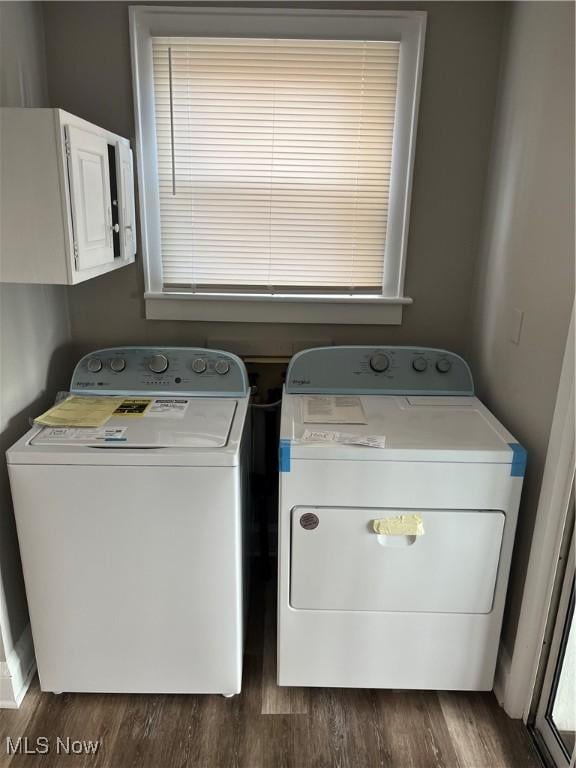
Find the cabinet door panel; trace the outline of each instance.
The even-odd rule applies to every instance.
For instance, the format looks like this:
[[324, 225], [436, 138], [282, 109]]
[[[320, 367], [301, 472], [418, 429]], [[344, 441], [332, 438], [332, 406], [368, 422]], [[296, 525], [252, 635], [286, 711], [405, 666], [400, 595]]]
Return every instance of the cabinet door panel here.
[[118, 183], [120, 200], [121, 254], [123, 258], [132, 258], [136, 252], [136, 238], [134, 192], [133, 157], [132, 150], [122, 142], [118, 142], [116, 150]]
[[114, 261], [112, 230], [108, 147], [106, 139], [97, 135], [73, 126], [66, 126], [66, 132], [69, 144], [69, 174], [74, 237], [77, 248], [77, 270], [83, 270], [103, 265]]

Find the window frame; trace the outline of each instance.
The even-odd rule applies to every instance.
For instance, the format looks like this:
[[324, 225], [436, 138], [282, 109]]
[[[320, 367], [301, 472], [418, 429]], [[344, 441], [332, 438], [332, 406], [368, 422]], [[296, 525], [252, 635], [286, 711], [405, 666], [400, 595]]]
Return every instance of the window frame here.
[[[366, 11], [259, 8], [252, 9], [131, 6], [129, 10], [135, 118], [140, 222], [145, 288], [146, 318], [163, 319], [256, 322], [401, 324], [403, 306], [413, 302], [403, 292], [413, 171], [426, 21], [426, 13], [421, 11]], [[397, 40], [401, 42], [398, 78], [397, 105], [393, 145], [389, 211], [382, 293], [373, 295], [321, 294], [267, 294], [211, 293], [163, 290], [160, 245], [160, 224], [151, 40], [152, 36], [214, 36], [312, 39]]]

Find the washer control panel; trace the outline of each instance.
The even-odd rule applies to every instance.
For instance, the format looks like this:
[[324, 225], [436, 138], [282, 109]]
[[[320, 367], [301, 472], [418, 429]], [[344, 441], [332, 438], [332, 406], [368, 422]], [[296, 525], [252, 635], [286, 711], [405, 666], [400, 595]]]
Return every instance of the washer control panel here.
[[73, 393], [119, 395], [140, 393], [154, 395], [177, 394], [191, 396], [243, 397], [249, 392], [249, 384], [245, 367], [241, 359], [229, 352], [199, 348], [168, 347], [115, 347], [95, 351], [80, 359], [74, 371], [70, 389]]
[[446, 350], [422, 347], [394, 347], [337, 346], [304, 350], [293, 357], [288, 368], [286, 380], [286, 393], [338, 394], [455, 395], [469, 396], [474, 394], [474, 384], [469, 366], [460, 356]]

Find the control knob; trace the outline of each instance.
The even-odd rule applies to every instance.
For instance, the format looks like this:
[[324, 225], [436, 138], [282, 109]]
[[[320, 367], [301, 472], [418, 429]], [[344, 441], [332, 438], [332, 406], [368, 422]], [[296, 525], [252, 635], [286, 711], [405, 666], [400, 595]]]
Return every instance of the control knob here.
[[216, 362], [215, 367], [216, 372], [221, 375], [224, 375], [228, 373], [230, 369], [230, 365], [228, 361], [223, 359], [221, 359]]
[[380, 353], [375, 353], [370, 359], [370, 368], [375, 372], [380, 373], [386, 371], [389, 367], [390, 363], [389, 359], [386, 354]]
[[97, 358], [90, 358], [87, 363], [87, 368], [89, 372], [94, 373], [101, 371], [102, 367], [102, 361]]
[[427, 360], [423, 357], [417, 357], [413, 360], [412, 365], [413, 369], [417, 372], [423, 372], [426, 370], [428, 365]]
[[198, 374], [201, 374], [205, 372], [207, 368], [207, 363], [205, 359], [201, 358], [195, 358], [192, 362], [191, 367], [194, 372]]
[[164, 372], [168, 369], [169, 362], [166, 356], [162, 354], [153, 355], [149, 361], [148, 366], [149, 370], [156, 374], [160, 374]]
[[126, 367], [126, 361], [122, 358], [113, 358], [110, 362], [110, 367], [112, 371], [117, 372], [122, 372]]
[[438, 372], [443, 374], [447, 373], [451, 370], [452, 364], [450, 360], [445, 358], [440, 358], [436, 363], [436, 368]]

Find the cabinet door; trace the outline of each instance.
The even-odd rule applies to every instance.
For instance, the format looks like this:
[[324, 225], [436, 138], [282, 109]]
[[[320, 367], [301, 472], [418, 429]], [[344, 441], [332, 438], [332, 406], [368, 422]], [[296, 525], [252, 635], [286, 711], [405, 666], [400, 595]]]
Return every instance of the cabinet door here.
[[136, 240], [135, 217], [133, 161], [133, 153], [129, 146], [122, 142], [118, 142], [116, 148], [117, 174], [120, 212], [121, 244], [121, 256], [126, 259], [134, 256], [136, 252]]
[[76, 269], [81, 270], [88, 269], [114, 262], [111, 207], [108, 143], [104, 138], [88, 131], [72, 126], [66, 126], [66, 132], [69, 149], [68, 161], [74, 238], [76, 249]]

